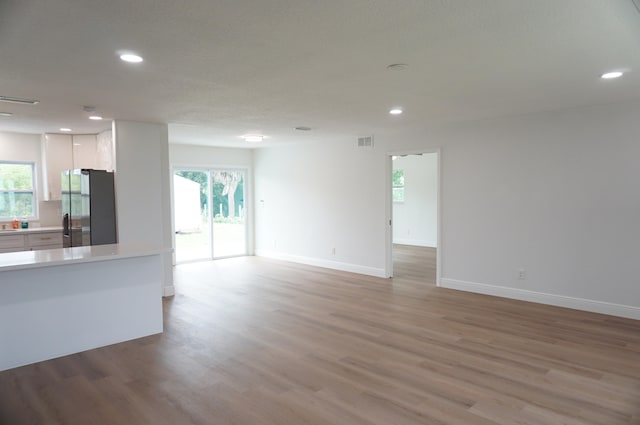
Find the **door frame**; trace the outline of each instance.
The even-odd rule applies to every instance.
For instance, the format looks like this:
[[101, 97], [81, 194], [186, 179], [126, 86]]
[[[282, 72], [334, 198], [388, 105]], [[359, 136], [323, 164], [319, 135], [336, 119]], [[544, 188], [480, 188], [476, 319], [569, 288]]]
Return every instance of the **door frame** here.
[[398, 151], [391, 151], [387, 152], [385, 164], [386, 167], [385, 172], [385, 233], [385, 276], [389, 278], [393, 277], [393, 210], [392, 187], [393, 156], [411, 155], [420, 154], [431, 154], [435, 153], [437, 156], [437, 183], [436, 187], [437, 195], [437, 208], [436, 215], [437, 227], [436, 268], [436, 286], [441, 286], [443, 250], [442, 241], [442, 148], [432, 148], [430, 149], [421, 149]]

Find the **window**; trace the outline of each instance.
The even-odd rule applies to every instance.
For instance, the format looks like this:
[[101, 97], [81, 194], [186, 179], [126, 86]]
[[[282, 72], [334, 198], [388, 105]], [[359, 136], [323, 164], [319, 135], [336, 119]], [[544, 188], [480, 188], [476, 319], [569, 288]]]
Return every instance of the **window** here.
[[25, 163], [0, 161], [0, 220], [5, 220], [15, 218], [35, 218], [36, 213], [35, 204], [34, 181], [34, 163]]
[[393, 170], [392, 179], [392, 196], [393, 202], [399, 203], [404, 202], [405, 189], [404, 184], [404, 174], [403, 170]]

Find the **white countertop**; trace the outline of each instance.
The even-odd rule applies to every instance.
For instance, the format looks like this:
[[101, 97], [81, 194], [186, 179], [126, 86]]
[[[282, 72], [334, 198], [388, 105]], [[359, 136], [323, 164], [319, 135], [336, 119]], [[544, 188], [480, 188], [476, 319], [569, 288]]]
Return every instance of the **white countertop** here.
[[17, 229], [8, 229], [10, 228], [4, 230], [0, 228], [0, 236], [5, 235], [11, 235], [22, 234], [29, 233], [27, 234], [38, 233], [55, 232], [59, 231], [62, 232], [63, 228], [59, 226], [52, 226], [50, 227], [32, 227], [24, 229], [21, 228]]
[[32, 251], [24, 251], [4, 253], [0, 253], [0, 272], [27, 269], [56, 266], [77, 263], [83, 263], [149, 256], [161, 254], [165, 250], [158, 248], [117, 244], [111, 244], [107, 245], [100, 245]]

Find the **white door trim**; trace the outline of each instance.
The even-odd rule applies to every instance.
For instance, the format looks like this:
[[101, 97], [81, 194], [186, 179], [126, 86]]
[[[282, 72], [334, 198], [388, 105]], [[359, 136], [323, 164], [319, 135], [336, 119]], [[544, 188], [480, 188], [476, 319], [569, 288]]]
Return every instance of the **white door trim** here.
[[393, 216], [392, 185], [392, 173], [393, 167], [392, 156], [398, 156], [416, 154], [422, 154], [437, 153], [437, 159], [437, 235], [436, 268], [436, 286], [441, 286], [442, 264], [443, 253], [442, 236], [442, 153], [442, 148], [434, 148], [430, 149], [422, 149], [406, 151], [391, 151], [387, 152], [386, 169], [385, 196], [386, 201], [385, 212], [385, 277], [393, 277], [393, 260], [392, 256], [393, 234], [392, 222]]

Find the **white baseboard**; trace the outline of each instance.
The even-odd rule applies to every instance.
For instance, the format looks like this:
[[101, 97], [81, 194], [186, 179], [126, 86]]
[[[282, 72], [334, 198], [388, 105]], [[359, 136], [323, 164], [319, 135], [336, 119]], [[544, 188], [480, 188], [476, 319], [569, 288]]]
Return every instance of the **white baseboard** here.
[[512, 288], [458, 280], [445, 278], [442, 278], [440, 282], [441, 287], [494, 296], [538, 303], [615, 316], [633, 319], [640, 320], [640, 308], [631, 306], [579, 298]]
[[435, 248], [437, 247], [437, 241], [425, 240], [406, 239], [400, 238], [394, 238], [393, 244], [394, 243], [395, 244], [415, 246]]
[[175, 295], [175, 289], [174, 285], [170, 285], [168, 286], [164, 286], [162, 289], [162, 296], [165, 297], [170, 297]]
[[256, 250], [255, 255], [258, 256], [314, 266], [338, 270], [361, 274], [377, 277], [385, 277], [385, 272], [383, 268], [376, 268], [354, 264], [309, 257], [292, 255], [284, 253], [262, 250]]

